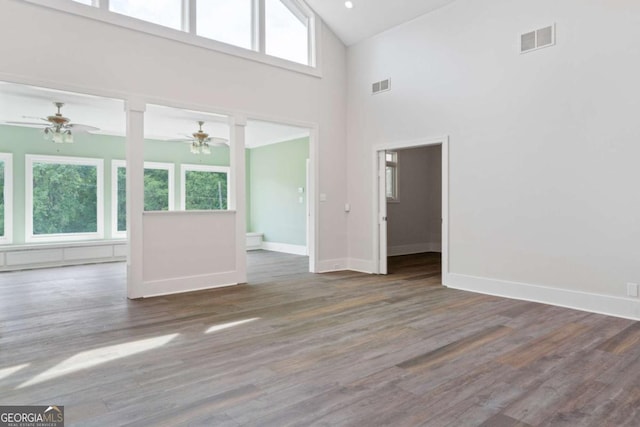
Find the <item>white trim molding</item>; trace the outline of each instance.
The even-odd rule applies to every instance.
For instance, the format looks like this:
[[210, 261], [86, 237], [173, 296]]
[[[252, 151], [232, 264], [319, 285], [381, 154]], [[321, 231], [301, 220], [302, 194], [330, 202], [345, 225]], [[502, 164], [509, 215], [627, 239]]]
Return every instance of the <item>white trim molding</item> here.
[[348, 261], [348, 269], [353, 271], [370, 274], [374, 274], [375, 268], [375, 263], [370, 260], [359, 259], [349, 258]]
[[316, 273], [326, 273], [331, 272], [348, 270], [349, 260], [345, 258], [340, 259], [320, 260], [316, 264], [317, 269]]
[[13, 155], [9, 153], [0, 153], [0, 162], [4, 163], [4, 181], [3, 190], [4, 210], [3, 214], [4, 220], [4, 227], [3, 234], [0, 238], [0, 244], [11, 244], [13, 241], [13, 208], [14, 204], [13, 197]]
[[226, 272], [182, 277], [148, 281], [144, 282], [144, 287], [149, 292], [144, 294], [143, 298], [147, 298], [166, 295], [205, 290], [237, 285], [237, 271]]
[[546, 304], [635, 320], [640, 320], [640, 299], [618, 297], [531, 284], [450, 273], [443, 276], [443, 284], [450, 288], [497, 296]]
[[386, 206], [387, 201], [381, 199], [378, 184], [378, 175], [379, 171], [378, 156], [380, 152], [437, 145], [441, 145], [442, 169], [442, 206], [441, 247], [442, 257], [441, 266], [443, 277], [449, 272], [449, 135], [437, 137], [385, 143], [373, 146], [372, 155], [372, 196], [371, 216], [372, 220], [372, 236], [373, 270], [374, 274], [386, 274], [386, 268], [382, 265], [382, 258], [386, 260], [388, 248], [383, 243], [380, 233], [379, 213], [381, 209], [381, 202]]
[[308, 255], [308, 251], [306, 246], [302, 245], [284, 244], [286, 243], [269, 242], [263, 241], [261, 247], [264, 250], [272, 251], [291, 254], [304, 256]]

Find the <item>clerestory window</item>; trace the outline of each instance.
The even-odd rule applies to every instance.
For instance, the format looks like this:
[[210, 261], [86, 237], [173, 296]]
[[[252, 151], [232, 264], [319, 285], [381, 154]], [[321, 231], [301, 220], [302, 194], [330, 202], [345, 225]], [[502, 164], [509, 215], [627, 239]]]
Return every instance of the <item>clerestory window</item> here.
[[[302, 0], [102, 0], [67, 0], [54, 3], [46, 0], [24, 0], [34, 3], [67, 11], [127, 27], [182, 40], [189, 40], [196, 44], [216, 49], [216, 44], [206, 44], [211, 40], [258, 53], [296, 63], [315, 67], [315, 15]], [[187, 33], [180, 37], [174, 37], [163, 28]], [[152, 31], [148, 31], [147, 22], [159, 26]], [[85, 6], [66, 7], [70, 3], [78, 3]], [[129, 17], [144, 22], [139, 25]]]

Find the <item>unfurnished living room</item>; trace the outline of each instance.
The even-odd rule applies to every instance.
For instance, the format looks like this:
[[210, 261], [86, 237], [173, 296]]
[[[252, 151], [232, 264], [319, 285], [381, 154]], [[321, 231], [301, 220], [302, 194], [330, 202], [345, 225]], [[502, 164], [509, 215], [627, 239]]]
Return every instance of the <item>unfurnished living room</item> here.
[[629, 0], [1, 0], [0, 9], [0, 425], [65, 426], [595, 426], [640, 426], [640, 168], [640, 2]]

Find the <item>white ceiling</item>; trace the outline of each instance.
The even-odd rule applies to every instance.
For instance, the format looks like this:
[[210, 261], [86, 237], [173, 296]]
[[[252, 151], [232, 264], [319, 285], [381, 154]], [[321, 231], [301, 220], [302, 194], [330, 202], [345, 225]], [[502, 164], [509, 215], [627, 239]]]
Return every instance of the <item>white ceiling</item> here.
[[309, 5], [348, 47], [365, 39], [398, 25], [409, 21], [451, 3], [456, 0], [352, 0], [354, 7], [348, 10], [344, 5], [345, 0], [305, 0]]
[[[126, 131], [126, 124], [123, 101], [29, 86], [0, 82], [0, 125], [10, 121], [44, 123], [40, 118], [52, 115], [57, 111], [52, 102], [65, 102], [61, 113], [75, 123], [97, 127], [101, 130], [93, 133], [124, 136]], [[167, 140], [184, 138], [198, 130], [198, 121], [204, 121], [203, 130], [212, 136], [229, 139], [230, 133], [227, 116], [152, 105], [148, 105], [145, 117], [145, 137], [152, 139]], [[309, 136], [309, 129], [253, 120], [248, 122], [246, 130], [246, 147], [251, 148]]]

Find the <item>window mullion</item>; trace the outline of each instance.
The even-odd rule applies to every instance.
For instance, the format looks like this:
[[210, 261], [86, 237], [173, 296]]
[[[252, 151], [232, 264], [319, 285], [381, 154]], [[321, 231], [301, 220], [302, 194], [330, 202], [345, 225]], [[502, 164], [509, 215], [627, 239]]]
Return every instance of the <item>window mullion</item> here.
[[196, 0], [182, 0], [183, 14], [183, 31], [187, 32], [191, 34], [197, 34], [197, 9]]
[[257, 16], [257, 42], [258, 52], [265, 54], [266, 52], [266, 23], [265, 0], [255, 0], [258, 5]]
[[98, 5], [100, 9], [107, 11], [109, 11], [110, 1], [111, 0], [98, 0]]

